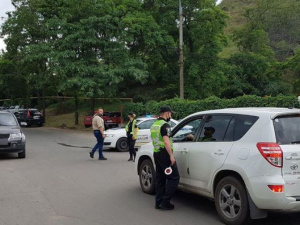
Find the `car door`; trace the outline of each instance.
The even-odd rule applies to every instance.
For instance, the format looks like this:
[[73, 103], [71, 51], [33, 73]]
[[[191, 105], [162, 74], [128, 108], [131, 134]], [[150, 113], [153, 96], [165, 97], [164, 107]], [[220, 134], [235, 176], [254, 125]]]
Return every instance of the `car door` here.
[[196, 148], [197, 143], [195, 142], [195, 138], [200, 129], [202, 121], [202, 116], [198, 116], [196, 117], [187, 119], [187, 120], [182, 122], [179, 126], [177, 126], [173, 132], [173, 152], [178, 168], [180, 176], [180, 184], [183, 185], [187, 185], [190, 183], [189, 168], [189, 153], [191, 149]]
[[196, 137], [196, 143], [189, 151], [189, 173], [191, 181], [190, 184], [192, 186], [203, 191], [211, 192], [209, 185], [214, 173], [222, 166], [233, 144], [233, 141], [225, 141], [225, 136], [226, 132], [229, 128], [230, 123], [233, 117], [232, 115], [206, 115], [204, 125], [199, 133], [200, 135]]
[[155, 117], [154, 119], [150, 119], [146, 120], [143, 121], [138, 124], [139, 129], [138, 136], [136, 142], [143, 143], [147, 143], [151, 141], [151, 137], [150, 128], [156, 120]]

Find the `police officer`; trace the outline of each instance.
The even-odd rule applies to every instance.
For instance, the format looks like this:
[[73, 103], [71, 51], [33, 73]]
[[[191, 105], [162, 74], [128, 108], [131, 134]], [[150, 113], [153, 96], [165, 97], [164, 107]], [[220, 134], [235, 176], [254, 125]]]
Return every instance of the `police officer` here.
[[[156, 167], [156, 190], [155, 209], [174, 210], [174, 205], [170, 203], [171, 198], [176, 190], [179, 182], [179, 174], [175, 159], [173, 153], [173, 148], [171, 134], [171, 128], [168, 123], [172, 116], [173, 110], [168, 106], [164, 106], [160, 108], [160, 116], [154, 124], [150, 127], [152, 141], [154, 148], [154, 159]], [[172, 170], [172, 173], [168, 175], [165, 174], [165, 169], [171, 166]]]
[[135, 115], [133, 112], [129, 112], [131, 113], [128, 113], [128, 117], [129, 121], [126, 126], [125, 128], [127, 136], [127, 142], [129, 147], [129, 151], [130, 157], [128, 160], [129, 161], [135, 161], [136, 153], [134, 148], [138, 133], [138, 129], [139, 130], [136, 124]]

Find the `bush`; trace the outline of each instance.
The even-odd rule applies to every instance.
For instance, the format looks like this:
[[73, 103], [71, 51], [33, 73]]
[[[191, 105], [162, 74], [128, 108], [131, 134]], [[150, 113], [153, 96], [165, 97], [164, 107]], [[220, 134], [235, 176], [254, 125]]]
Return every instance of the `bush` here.
[[269, 107], [296, 108], [300, 108], [299, 102], [295, 96], [288, 96], [266, 97], [262, 97], [251, 95], [246, 95], [231, 99], [221, 99], [217, 97], [213, 96], [202, 100], [183, 100], [176, 98], [164, 101], [159, 102], [151, 101], [145, 104], [141, 103], [128, 103], [124, 104], [124, 111], [123, 115], [124, 117], [130, 112], [135, 112], [139, 116], [144, 115], [148, 113], [155, 115], [159, 115], [159, 108], [164, 105], [169, 105], [177, 113], [172, 116], [176, 119], [183, 118], [195, 112], [216, 109], [228, 108], [251, 107]]

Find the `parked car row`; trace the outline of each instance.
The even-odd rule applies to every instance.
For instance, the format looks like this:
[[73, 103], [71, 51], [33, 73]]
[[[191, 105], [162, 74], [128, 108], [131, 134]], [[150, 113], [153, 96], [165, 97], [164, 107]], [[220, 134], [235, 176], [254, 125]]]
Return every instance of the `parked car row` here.
[[45, 121], [45, 119], [41, 112], [37, 109], [33, 108], [28, 108], [26, 109], [25, 110], [23, 105], [17, 105], [13, 106], [7, 107], [4, 106], [0, 107], [0, 111], [6, 111], [11, 113], [14, 114], [18, 121], [21, 126], [27, 126], [29, 127], [33, 125], [42, 126], [44, 125]]
[[[188, 116], [173, 128], [172, 133], [174, 144], [174, 154], [180, 175], [179, 188], [197, 194], [207, 197], [215, 201], [215, 207], [220, 218], [225, 224], [236, 225], [246, 224], [251, 219], [266, 218], [269, 211], [300, 211], [300, 109], [272, 108], [242, 108], [240, 109], [225, 109], [200, 112]], [[153, 147], [151, 143], [142, 146], [138, 151], [135, 163], [136, 171], [139, 177], [141, 189], [146, 193], [151, 194], [155, 192], [155, 165], [153, 157]], [[186, 130], [186, 126], [193, 127]]]
[[33, 125], [42, 126], [43, 126], [45, 121], [44, 117], [40, 111], [36, 109], [32, 108], [28, 109], [22, 109], [15, 113], [14, 113], [20, 125], [28, 126], [29, 127]]

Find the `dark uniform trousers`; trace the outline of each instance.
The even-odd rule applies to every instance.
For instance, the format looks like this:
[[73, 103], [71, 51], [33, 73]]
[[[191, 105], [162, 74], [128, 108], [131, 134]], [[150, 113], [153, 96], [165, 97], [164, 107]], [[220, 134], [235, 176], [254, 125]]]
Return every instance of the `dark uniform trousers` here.
[[180, 178], [176, 162], [171, 168], [172, 168], [172, 172], [170, 175], [166, 175], [164, 171], [165, 171], [166, 168], [170, 167], [171, 164], [170, 157], [166, 149], [163, 149], [159, 152], [154, 152], [154, 159], [156, 166], [156, 185], [155, 189], [156, 195], [156, 204], [159, 205], [159, 204], [168, 205], [178, 186]]
[[130, 159], [135, 159], [136, 155], [135, 149], [134, 148], [136, 140], [134, 140], [132, 139], [133, 135], [132, 134], [127, 137], [127, 141], [129, 148]]

